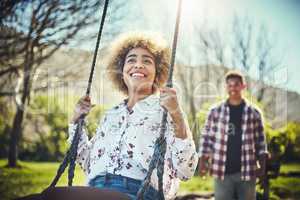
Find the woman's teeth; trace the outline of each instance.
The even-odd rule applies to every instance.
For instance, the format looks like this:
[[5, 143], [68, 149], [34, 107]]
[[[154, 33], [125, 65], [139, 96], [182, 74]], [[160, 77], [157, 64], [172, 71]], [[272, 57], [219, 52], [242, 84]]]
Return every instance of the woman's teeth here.
[[130, 76], [135, 77], [145, 77], [145, 75], [141, 73], [134, 73]]

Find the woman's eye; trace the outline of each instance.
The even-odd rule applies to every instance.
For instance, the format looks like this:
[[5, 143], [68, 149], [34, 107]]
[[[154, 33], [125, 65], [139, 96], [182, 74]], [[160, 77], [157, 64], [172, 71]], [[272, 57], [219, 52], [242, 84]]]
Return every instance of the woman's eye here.
[[135, 61], [135, 59], [131, 58], [132, 59], [128, 59], [127, 62], [130, 63], [134, 63]]
[[150, 60], [144, 60], [144, 63], [148, 64], [152, 64], [152, 61]]

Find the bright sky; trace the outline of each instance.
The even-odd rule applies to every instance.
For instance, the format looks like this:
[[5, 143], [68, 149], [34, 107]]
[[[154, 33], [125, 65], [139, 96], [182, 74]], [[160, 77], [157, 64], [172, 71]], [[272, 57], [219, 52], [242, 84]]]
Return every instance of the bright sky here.
[[[300, 70], [300, 0], [208, 0], [183, 0], [182, 16], [179, 45], [189, 45], [193, 42], [193, 37], [188, 37], [195, 24], [204, 22], [212, 26], [216, 26], [225, 27], [235, 14], [239, 16], [247, 16], [256, 24], [262, 24], [266, 25], [272, 37], [276, 38], [276, 43], [275, 56], [279, 58], [283, 57], [283, 66], [278, 70], [274, 72], [276, 78], [273, 84], [276, 86], [299, 92], [300, 94]], [[123, 9], [125, 15], [128, 19], [121, 29], [125, 31], [130, 30], [150, 30], [160, 32], [171, 42], [172, 41], [176, 9], [178, 0], [128, 0], [126, 5]], [[93, 46], [86, 46], [83, 48], [93, 49]]]

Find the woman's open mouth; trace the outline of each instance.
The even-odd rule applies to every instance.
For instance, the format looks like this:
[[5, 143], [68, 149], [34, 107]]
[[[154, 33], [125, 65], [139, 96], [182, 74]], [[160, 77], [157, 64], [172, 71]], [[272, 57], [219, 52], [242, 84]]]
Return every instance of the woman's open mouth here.
[[144, 73], [136, 72], [132, 73], [130, 73], [130, 76], [136, 78], [145, 78], [146, 76]]

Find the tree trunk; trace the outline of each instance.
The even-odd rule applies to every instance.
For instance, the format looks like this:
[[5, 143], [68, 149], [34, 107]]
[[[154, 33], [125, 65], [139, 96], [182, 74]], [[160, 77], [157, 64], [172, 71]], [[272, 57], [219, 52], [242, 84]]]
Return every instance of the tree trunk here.
[[14, 118], [13, 125], [13, 126], [10, 133], [10, 140], [8, 158], [8, 167], [17, 167], [18, 151], [18, 144], [20, 139], [22, 135], [22, 125], [24, 117], [24, 115], [26, 107], [26, 100], [28, 99], [30, 92], [30, 88], [31, 72], [33, 60], [33, 47], [31, 44], [31, 47], [29, 51], [28, 50], [25, 56], [24, 67], [23, 90], [22, 94], [21, 105], [17, 105], [17, 110]]
[[24, 76], [24, 88], [22, 98], [21, 105], [17, 106], [17, 110], [14, 118], [13, 125], [10, 135], [10, 141], [8, 159], [8, 166], [11, 167], [16, 167], [17, 165], [18, 151], [18, 144], [22, 134], [22, 125], [24, 117], [24, 115], [26, 107], [26, 101], [29, 95], [29, 85], [30, 77], [29, 72], [28, 74]]
[[21, 126], [23, 119], [24, 114], [24, 110], [23, 109], [18, 107], [15, 116], [13, 123], [13, 126], [10, 133], [10, 142], [9, 147], [8, 162], [8, 166], [11, 167], [16, 167], [17, 165], [18, 149], [18, 142], [20, 137], [22, 133], [22, 126]]

